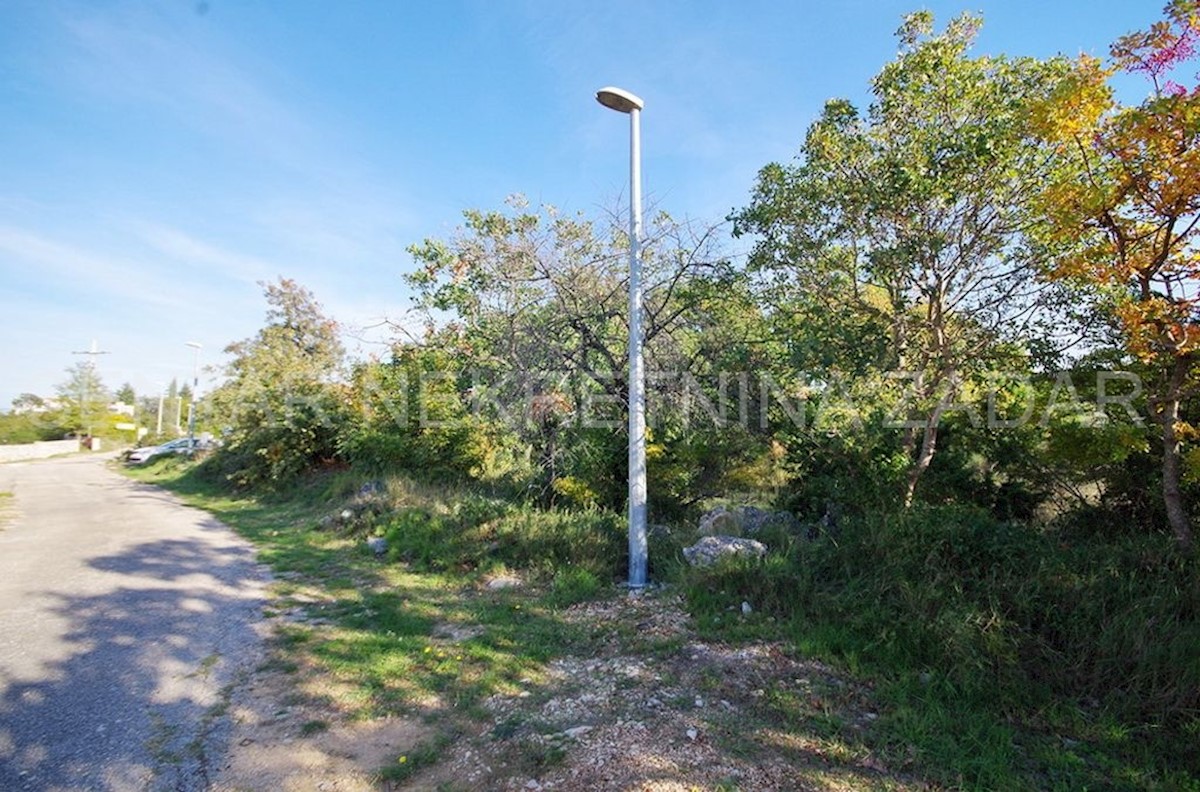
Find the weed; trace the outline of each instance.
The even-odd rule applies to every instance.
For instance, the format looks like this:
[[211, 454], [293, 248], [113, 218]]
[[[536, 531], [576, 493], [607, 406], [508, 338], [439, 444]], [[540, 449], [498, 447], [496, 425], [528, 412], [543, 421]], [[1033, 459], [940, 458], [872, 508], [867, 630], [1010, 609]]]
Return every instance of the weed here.
[[[1200, 772], [1183, 728], [1200, 708], [1200, 666], [1194, 662], [1194, 648], [1200, 644], [1200, 591], [1196, 561], [1179, 556], [1165, 538], [1154, 537], [1074, 544], [1025, 525], [1000, 522], [965, 509], [927, 509], [905, 515], [848, 521], [838, 538], [802, 543], [779, 536], [766, 541], [775, 550], [762, 561], [738, 561], [710, 570], [683, 570], [690, 604], [703, 631], [726, 640], [791, 635], [800, 650], [873, 677], [886, 710], [876, 727], [884, 741], [912, 746], [923, 768], [948, 783], [978, 788], [1041, 785], [1030, 779], [1049, 773], [1069, 787], [1098, 785], [1097, 767], [1108, 766], [1110, 773], [1157, 781]], [[1093, 722], [1044, 722], [1044, 716], [1056, 703], [1092, 701], [1111, 725], [1103, 732]], [[1054, 745], [1035, 757], [1016, 748], [1019, 736], [1050, 726], [1079, 745], [1068, 750]], [[843, 729], [834, 712], [805, 712], [805, 702], [775, 701], [776, 712], [792, 712], [818, 734]], [[743, 598], [780, 625], [729, 615]]]
[[396, 761], [380, 769], [378, 775], [381, 781], [397, 783], [407, 780], [420, 770], [436, 763], [444, 751], [451, 743], [455, 735], [448, 733], [444, 733], [428, 741], [397, 757]]

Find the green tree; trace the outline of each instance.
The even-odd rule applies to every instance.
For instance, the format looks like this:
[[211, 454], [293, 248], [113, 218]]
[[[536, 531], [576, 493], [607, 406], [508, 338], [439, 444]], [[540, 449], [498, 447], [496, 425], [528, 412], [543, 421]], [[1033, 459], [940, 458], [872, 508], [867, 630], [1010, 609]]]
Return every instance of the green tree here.
[[[466, 211], [464, 224], [450, 240], [428, 240], [411, 248], [419, 269], [407, 278], [427, 319], [426, 344], [445, 350], [453, 359], [462, 392], [529, 445], [548, 497], [573, 492], [577, 500], [615, 505], [623, 498], [626, 464], [623, 415], [627, 403], [628, 305], [628, 235], [616, 215], [597, 222], [582, 215], [566, 215], [547, 205], [533, 210], [517, 195], [500, 211]], [[648, 372], [657, 377], [658, 405], [669, 409], [682, 376], [704, 369], [700, 340], [730, 299], [734, 272], [721, 250], [719, 228], [677, 221], [661, 213], [652, 218], [643, 241], [644, 343]]]
[[114, 395], [116, 401], [129, 405], [137, 405], [137, 396], [135, 391], [131, 384], [126, 382], [118, 389]]
[[989, 366], [1021, 364], [1021, 350], [1003, 342], [1025, 336], [1046, 296], [1035, 281], [1039, 253], [1026, 234], [1036, 219], [1030, 197], [1049, 167], [1052, 152], [1033, 138], [1029, 107], [1051, 93], [1067, 69], [1064, 62], [968, 55], [981, 21], [967, 14], [957, 18], [935, 35], [931, 13], [909, 15], [898, 32], [901, 53], [872, 80], [873, 102], [864, 116], [847, 100], [832, 100], [808, 131], [797, 165], [768, 164], [760, 173], [751, 204], [736, 216], [735, 233], [757, 235], [750, 265], [764, 277], [777, 322], [794, 333], [793, 364], [820, 386], [848, 377], [893, 419], [878, 422], [902, 424], [900, 491], [907, 506], [936, 452], [941, 423], [951, 403], [972, 397], [973, 383]]
[[76, 364], [66, 370], [69, 378], [55, 386], [61, 407], [62, 423], [72, 428], [80, 434], [91, 434], [104, 424], [110, 399], [110, 395], [94, 365], [88, 360]]
[[35, 394], [26, 392], [21, 394], [12, 400], [12, 405], [13, 411], [18, 413], [31, 412], [39, 412], [47, 409], [47, 403], [43, 398]]
[[273, 485], [283, 483], [313, 465], [337, 456], [337, 429], [343, 410], [341, 378], [344, 354], [336, 322], [327, 317], [311, 292], [290, 279], [281, 279], [276, 283], [262, 283], [268, 307], [266, 324], [254, 337], [230, 344], [224, 351], [233, 358], [225, 367], [226, 382], [208, 399], [214, 424], [223, 427], [228, 441], [219, 461], [234, 482], [246, 485]]

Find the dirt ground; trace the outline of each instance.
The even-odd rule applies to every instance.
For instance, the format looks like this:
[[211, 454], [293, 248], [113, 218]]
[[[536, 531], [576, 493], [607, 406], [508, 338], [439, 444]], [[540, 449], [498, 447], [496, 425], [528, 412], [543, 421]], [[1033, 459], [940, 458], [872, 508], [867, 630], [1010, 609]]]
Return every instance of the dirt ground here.
[[[698, 640], [677, 596], [658, 593], [584, 604], [566, 610], [565, 618], [591, 631], [590, 656], [567, 655], [551, 663], [545, 677], [512, 694], [491, 696], [474, 718], [446, 712], [440, 717], [353, 722], [340, 718], [321, 678], [265, 665], [233, 701], [231, 753], [215, 781], [221, 792], [261, 790], [352, 792], [372, 790], [616, 790], [620, 791], [929, 789], [926, 784], [886, 765], [857, 740], [876, 720], [868, 690], [842, 679], [826, 665], [796, 656], [780, 645], [767, 643], [734, 646]], [[402, 782], [381, 781], [378, 771], [432, 744], [438, 746], [432, 759], [426, 750], [422, 768]], [[434, 631], [447, 646], [472, 637], [470, 629]]]
[[216, 792], [369, 792], [381, 789], [377, 771], [430, 737], [430, 729], [417, 719], [393, 718], [365, 722], [347, 718], [328, 702], [335, 700], [319, 677], [266, 662], [233, 694], [228, 713], [232, 726], [228, 754], [214, 773], [213, 788]]

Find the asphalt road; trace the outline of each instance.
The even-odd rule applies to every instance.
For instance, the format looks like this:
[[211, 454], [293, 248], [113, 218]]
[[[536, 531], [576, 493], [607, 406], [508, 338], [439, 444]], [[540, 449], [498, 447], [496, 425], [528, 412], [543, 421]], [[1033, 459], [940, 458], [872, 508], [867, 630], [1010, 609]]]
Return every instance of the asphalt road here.
[[223, 756], [229, 727], [223, 712], [232, 685], [257, 662], [262, 644], [259, 631], [267, 573], [255, 563], [251, 547], [206, 513], [186, 507], [164, 491], [129, 481], [106, 467], [105, 458], [77, 456], [44, 461], [0, 465], [0, 492], [13, 492], [14, 499], [0, 499], [0, 790], [173, 790], [184, 792], [209, 788], [208, 774]]

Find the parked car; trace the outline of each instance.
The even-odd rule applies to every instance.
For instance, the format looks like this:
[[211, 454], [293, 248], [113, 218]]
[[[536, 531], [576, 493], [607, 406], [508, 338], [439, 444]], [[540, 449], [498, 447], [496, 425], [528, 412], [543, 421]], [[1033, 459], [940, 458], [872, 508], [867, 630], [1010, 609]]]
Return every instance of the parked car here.
[[132, 465], [143, 464], [156, 457], [171, 454], [189, 455], [200, 449], [208, 447], [207, 443], [199, 439], [182, 438], [159, 445], [137, 448], [131, 451], [126, 458], [127, 463]]

